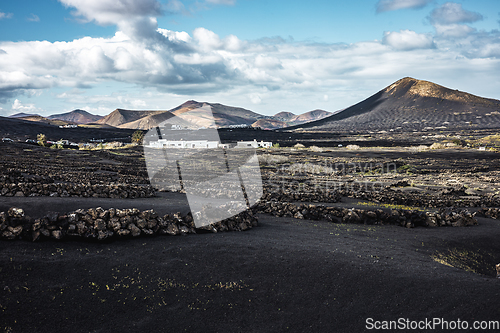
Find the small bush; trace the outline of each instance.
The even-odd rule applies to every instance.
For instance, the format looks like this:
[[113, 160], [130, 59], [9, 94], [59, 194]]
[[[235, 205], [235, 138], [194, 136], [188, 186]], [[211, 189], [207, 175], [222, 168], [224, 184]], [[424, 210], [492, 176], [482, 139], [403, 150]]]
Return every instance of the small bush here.
[[443, 149], [446, 147], [441, 143], [433, 143], [430, 147], [430, 149]]
[[416, 147], [410, 147], [410, 151], [416, 152], [420, 152], [425, 151], [431, 149], [428, 146], [424, 145], [420, 145]]
[[105, 144], [105, 149], [112, 149], [122, 147], [125, 145], [121, 142], [116, 142], [116, 141], [114, 142], [110, 142]]
[[269, 165], [274, 164], [284, 163], [288, 161], [288, 157], [284, 156], [267, 154], [262, 155], [258, 156], [259, 160], [259, 162], [265, 165]]
[[136, 130], [132, 135], [132, 143], [142, 144], [144, 136], [144, 131], [140, 130]]
[[45, 134], [41, 134], [41, 133], [37, 135], [37, 143], [41, 146], [46, 146], [47, 144], [47, 140]]
[[303, 149], [306, 147], [302, 144], [298, 143], [292, 147], [295, 147], [293, 148], [299, 149]]

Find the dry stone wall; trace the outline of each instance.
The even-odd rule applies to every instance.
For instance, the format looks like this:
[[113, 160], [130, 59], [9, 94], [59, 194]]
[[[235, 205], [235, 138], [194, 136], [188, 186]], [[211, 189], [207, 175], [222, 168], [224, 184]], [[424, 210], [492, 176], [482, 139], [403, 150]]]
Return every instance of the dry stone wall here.
[[426, 212], [415, 210], [388, 210], [377, 209], [373, 210], [353, 209], [310, 204], [296, 204], [287, 202], [270, 201], [266, 202], [261, 202], [254, 208], [255, 212], [270, 214], [279, 217], [291, 217], [300, 219], [319, 220], [324, 220], [336, 223], [344, 223], [377, 225], [398, 225], [410, 228], [421, 226], [431, 227], [448, 226], [466, 226], [477, 225], [477, 221], [472, 213], [465, 209], [453, 209], [445, 208], [441, 209], [437, 212]]
[[22, 239], [34, 241], [45, 239], [54, 239], [59, 240], [67, 238], [85, 239], [101, 241], [114, 238], [131, 238], [152, 235], [181, 235], [202, 232], [244, 231], [258, 225], [258, 221], [251, 211], [245, 211], [233, 217], [205, 227], [196, 228], [191, 214], [184, 215], [177, 213], [169, 215], [160, 216], [153, 210], [140, 211], [134, 208], [130, 209], [112, 209], [105, 210], [101, 208], [79, 209], [70, 213], [60, 214], [55, 212], [47, 213], [43, 218], [35, 219], [25, 215], [22, 209], [12, 207], [6, 212], [0, 212], [0, 238], [9, 240]]

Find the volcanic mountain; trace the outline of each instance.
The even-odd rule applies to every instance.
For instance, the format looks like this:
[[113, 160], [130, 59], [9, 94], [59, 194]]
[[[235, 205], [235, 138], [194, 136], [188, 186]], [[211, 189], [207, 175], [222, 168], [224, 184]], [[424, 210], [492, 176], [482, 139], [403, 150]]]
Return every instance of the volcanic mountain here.
[[227, 106], [219, 103], [202, 103], [191, 100], [171, 110], [170, 110], [173, 114], [193, 123], [201, 127], [208, 127], [212, 124], [212, 120], [206, 118], [205, 112], [201, 111], [204, 108], [210, 107], [216, 127], [226, 127], [230, 125], [250, 125], [261, 118], [265, 118], [265, 116], [243, 108]]
[[331, 115], [333, 113], [326, 111], [317, 109], [312, 111], [311, 111], [298, 115], [295, 116], [288, 120], [288, 122], [294, 125], [297, 124], [301, 124], [305, 123], [322, 119]]
[[479, 97], [471, 94], [447, 88], [431, 82], [406, 77], [394, 83], [361, 102], [349, 107], [342, 111], [323, 119], [294, 127], [288, 129], [319, 131], [399, 130], [452, 129], [469, 128], [473, 127], [482, 128], [489, 128], [498, 127], [500, 120], [500, 100]]
[[273, 116], [274, 119], [279, 120], [285, 122], [286, 122], [295, 117], [297, 116], [294, 113], [290, 112], [283, 111], [278, 113]]
[[19, 113], [8, 116], [8, 118], [18, 118], [34, 116], [41, 116], [38, 114], [32, 114], [26, 113], [20, 112], [22, 113]]
[[37, 115], [28, 115], [30, 116], [18, 117], [11, 117], [9, 118], [34, 122], [36, 123], [40, 123], [57, 126], [72, 124], [75, 124], [72, 122], [56, 119], [49, 119], [49, 118]]
[[174, 116], [178, 116], [177, 123], [185, 125], [189, 127], [189, 125], [196, 127], [208, 127], [213, 125], [213, 120], [207, 118], [205, 110], [210, 107], [216, 127], [224, 127], [230, 125], [250, 125], [257, 120], [266, 117], [246, 109], [228, 106], [216, 103], [204, 103], [193, 101], [187, 101], [181, 105], [168, 111], [137, 111], [117, 109], [105, 117], [95, 123], [106, 124], [120, 128], [135, 129], [142, 129], [146, 130], [158, 125]]
[[52, 119], [57, 119], [74, 123], [81, 124], [86, 124], [95, 122], [99, 120], [104, 117], [98, 115], [94, 115], [84, 110], [77, 109], [70, 112], [65, 113], [61, 114], [52, 115], [47, 118]]
[[258, 127], [262, 129], [277, 129], [286, 127], [290, 126], [289, 123], [280, 120], [268, 119], [260, 119], [252, 124], [252, 127]]
[[327, 111], [321, 110], [314, 110], [298, 115], [296, 115], [290, 112], [280, 112], [273, 116], [258, 120], [258, 121], [252, 124], [252, 127], [259, 127], [263, 129], [276, 129], [288, 127], [302, 124], [317, 120], [320, 120], [333, 114]]
[[[134, 122], [142, 118], [152, 115], [158, 114], [164, 112], [169, 112], [167, 111], [136, 111], [121, 109], [115, 109], [113, 112], [95, 122], [97, 124], [103, 124], [115, 127], [121, 127], [128, 123]], [[131, 128], [125, 126], [123, 128]]]

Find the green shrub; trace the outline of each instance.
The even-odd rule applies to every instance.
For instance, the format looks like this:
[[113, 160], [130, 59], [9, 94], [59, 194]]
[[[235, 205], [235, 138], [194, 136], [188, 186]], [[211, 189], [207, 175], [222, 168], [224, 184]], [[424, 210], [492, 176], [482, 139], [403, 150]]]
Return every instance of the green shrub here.
[[47, 144], [47, 140], [45, 134], [40, 134], [42, 133], [38, 134], [37, 135], [37, 143], [41, 146], [46, 146]]

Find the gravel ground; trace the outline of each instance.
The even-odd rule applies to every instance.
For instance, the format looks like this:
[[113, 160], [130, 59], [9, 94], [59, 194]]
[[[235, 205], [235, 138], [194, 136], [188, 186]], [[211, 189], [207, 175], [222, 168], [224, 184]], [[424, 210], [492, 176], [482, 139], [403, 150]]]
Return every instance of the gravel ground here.
[[[418, 320], [441, 318], [450, 321], [498, 320], [500, 313], [498, 298], [500, 294], [500, 280], [495, 279], [494, 266], [500, 252], [498, 239], [500, 221], [479, 218], [479, 226], [460, 228], [421, 228], [409, 229], [393, 226], [346, 225], [259, 215], [259, 227], [245, 232], [232, 232], [171, 237], [165, 236], [115, 241], [111, 243], [46, 241], [34, 243], [22, 241], [0, 241], [2, 329], [7, 332], [177, 332], [181, 331], [196, 332], [359, 332], [365, 330], [367, 317], [378, 321], [403, 319]], [[464, 261], [462, 269], [441, 264], [433, 259], [433, 255], [453, 253], [473, 253], [477, 263]], [[475, 268], [484, 274], [465, 271]], [[134, 206], [140, 206], [138, 200], [134, 200]], [[121, 205], [115, 200], [113, 207]]]

